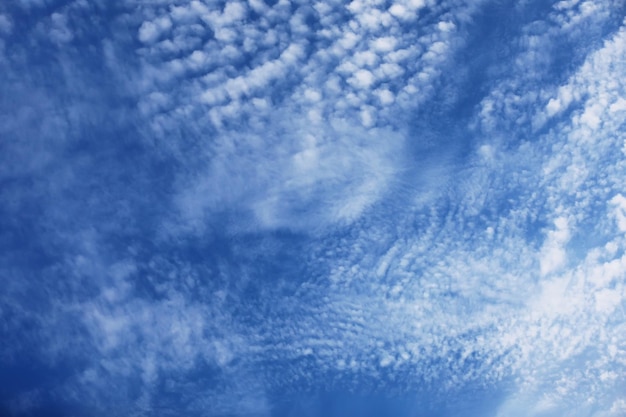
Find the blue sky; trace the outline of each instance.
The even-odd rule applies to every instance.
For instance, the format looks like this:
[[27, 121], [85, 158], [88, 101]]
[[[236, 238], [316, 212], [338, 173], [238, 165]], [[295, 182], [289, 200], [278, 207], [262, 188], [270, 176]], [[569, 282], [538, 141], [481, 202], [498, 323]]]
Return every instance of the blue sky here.
[[365, 416], [621, 417], [626, 415], [626, 8], [621, 0], [507, 1], [463, 0], [342, 1], [74, 0], [11, 0], [0, 3], [0, 414], [12, 416], [119, 416], [300, 417]]

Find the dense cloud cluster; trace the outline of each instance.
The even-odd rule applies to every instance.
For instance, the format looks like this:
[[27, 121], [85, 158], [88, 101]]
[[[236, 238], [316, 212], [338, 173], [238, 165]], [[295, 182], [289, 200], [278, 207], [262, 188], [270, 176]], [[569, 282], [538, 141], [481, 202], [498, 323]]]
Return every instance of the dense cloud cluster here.
[[0, 321], [0, 374], [24, 376], [0, 376], [0, 414], [30, 415], [58, 408], [62, 413], [245, 416], [320, 415], [324, 412], [291, 410], [283, 403], [325, 392], [410, 398], [411, 409], [456, 416], [450, 397], [486, 403], [478, 415], [619, 417], [626, 413], [626, 187], [626, 10], [620, 1], [503, 2], [450, 0], [362, 1], [101, 1], [18, 0], [0, 4]]

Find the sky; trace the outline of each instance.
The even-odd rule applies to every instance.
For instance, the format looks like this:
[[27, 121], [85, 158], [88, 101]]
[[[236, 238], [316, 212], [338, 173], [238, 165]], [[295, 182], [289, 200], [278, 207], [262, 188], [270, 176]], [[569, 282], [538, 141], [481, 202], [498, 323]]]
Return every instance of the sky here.
[[0, 6], [0, 416], [413, 417], [626, 417], [626, 4], [621, 0], [562, 0], [310, 0], [2, 0]]

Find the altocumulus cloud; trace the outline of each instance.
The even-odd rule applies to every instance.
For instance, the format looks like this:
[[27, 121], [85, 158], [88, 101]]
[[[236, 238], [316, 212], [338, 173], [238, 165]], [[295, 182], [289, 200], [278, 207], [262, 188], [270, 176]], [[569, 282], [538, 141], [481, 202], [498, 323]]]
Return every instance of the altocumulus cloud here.
[[626, 293], [626, 125], [626, 7], [619, 1], [502, 2], [449, 0], [367, 1], [125, 1], [115, 2], [17, 0], [0, 5], [0, 281], [0, 412], [12, 415], [203, 415], [216, 416], [361, 415], [622, 416], [626, 414]]

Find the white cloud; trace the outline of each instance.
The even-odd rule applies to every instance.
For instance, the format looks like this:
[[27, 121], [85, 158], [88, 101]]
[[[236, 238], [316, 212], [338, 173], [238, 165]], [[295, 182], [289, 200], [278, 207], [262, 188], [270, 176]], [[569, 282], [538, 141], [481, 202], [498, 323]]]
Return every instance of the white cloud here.
[[147, 21], [143, 22], [139, 29], [138, 33], [138, 37], [141, 42], [148, 44], [154, 43], [158, 39], [166, 32], [172, 28], [172, 22], [168, 16], [164, 16], [151, 21]]
[[369, 71], [364, 69], [360, 69], [347, 81], [357, 89], [368, 89], [373, 84], [375, 80], [373, 74]]
[[559, 89], [557, 98], [550, 99], [546, 107], [547, 112], [549, 117], [551, 117], [567, 108], [570, 104], [574, 98], [572, 92], [571, 86], [567, 85], [560, 88]]
[[225, 25], [239, 22], [244, 19], [245, 19], [247, 12], [245, 4], [238, 2], [228, 2], [225, 6], [221, 17], [220, 18], [220, 23]]
[[0, 34], [7, 35], [11, 34], [11, 33], [13, 29], [13, 25], [12, 21], [8, 16], [4, 14], [0, 14]]
[[[189, 188], [179, 192], [178, 204], [185, 219], [203, 219], [219, 207], [227, 210], [230, 204], [251, 214], [262, 227], [281, 227], [307, 204], [321, 223], [353, 221], [382, 196], [381, 189], [395, 175], [392, 167], [401, 156], [393, 154], [404, 140], [399, 134], [377, 129], [393, 126], [398, 115], [407, 113], [428, 97], [427, 90], [418, 86], [432, 82], [440, 72], [435, 68], [444, 65], [447, 56], [453, 52], [451, 27], [454, 13], [449, 13], [447, 19], [426, 24], [423, 39], [417, 39], [417, 34], [397, 37], [402, 25], [380, 4], [351, 3], [348, 8], [353, 14], [347, 22], [343, 17], [344, 5], [331, 3], [315, 6], [314, 11], [299, 7], [293, 14], [288, 3], [280, 2], [271, 7], [234, 2], [226, 5], [222, 12], [194, 4], [174, 6], [170, 12], [152, 17], [141, 24], [138, 38], [151, 47], [139, 50], [147, 56], [143, 72], [138, 78], [145, 92], [140, 101], [145, 114], [152, 114], [155, 133], [164, 136], [178, 125], [206, 123], [206, 129], [216, 129], [225, 137], [207, 145], [205, 151], [213, 160], [206, 160], [211, 180], [183, 180]], [[315, 160], [317, 171], [309, 171], [310, 179], [306, 181], [290, 170], [289, 157], [299, 154], [300, 162], [306, 160], [291, 138], [284, 143], [269, 141], [263, 151], [255, 145], [250, 148], [260, 152], [254, 169], [242, 161], [239, 177], [256, 191], [246, 198], [236, 190], [244, 185], [237, 180], [223, 182], [228, 191], [220, 190], [218, 175], [226, 174], [222, 160], [236, 158], [242, 148], [225, 145], [227, 141], [242, 142], [267, 135], [266, 128], [280, 120], [309, 120], [317, 125], [314, 129], [327, 137]], [[184, 39], [173, 39], [174, 33], [183, 33], [200, 19], [212, 28], [215, 39], [186, 51]], [[337, 134], [335, 121], [359, 126], [357, 139], [351, 143], [342, 132], [337, 140], [332, 140], [330, 132]], [[184, 51], [187, 57], [159, 62], [159, 48], [175, 43], [175, 50]], [[389, 9], [417, 18], [416, 10], [426, 6], [424, 2], [413, 2]], [[242, 68], [237, 67], [242, 58], [240, 42], [255, 58]], [[314, 15], [323, 26], [315, 33], [302, 17]], [[265, 10], [259, 20], [246, 21], [248, 7]], [[295, 131], [290, 137], [309, 134], [290, 124], [286, 129]], [[164, 87], [181, 79], [181, 85], [174, 92]], [[182, 81], [196, 70], [204, 75]], [[241, 133], [229, 130], [245, 121]], [[349, 147], [364, 150], [352, 156]], [[260, 100], [271, 105], [261, 108], [256, 105]], [[431, 45], [427, 54], [420, 44]], [[383, 153], [374, 157], [372, 152]]]
[[621, 232], [626, 232], [626, 198], [622, 194], [618, 194], [612, 198], [610, 202], [612, 203], [615, 208], [614, 211], [614, 215], [617, 222], [618, 227]]
[[393, 51], [396, 47], [397, 41], [394, 37], [386, 36], [373, 40], [372, 46], [375, 51], [384, 53]]
[[380, 89], [376, 91], [376, 93], [382, 105], [384, 106], [392, 104], [394, 101], [394, 96], [392, 92], [387, 89]]
[[456, 26], [453, 22], [447, 21], [440, 21], [437, 26], [440, 31], [445, 32], [450, 32], [454, 30], [455, 30]]
[[541, 250], [542, 254], [540, 262], [542, 275], [546, 275], [556, 270], [565, 264], [567, 257], [564, 246], [569, 241], [570, 237], [569, 223], [567, 217], [559, 217], [554, 221], [555, 229], [549, 232], [545, 242]]
[[410, 16], [408, 11], [405, 7], [405, 6], [401, 4], [395, 3], [389, 9], [389, 13], [393, 16], [399, 18], [406, 18]]
[[609, 289], [604, 289], [594, 294], [595, 296], [596, 310], [599, 312], [607, 315], [613, 312], [617, 306], [619, 306], [626, 298], [622, 291]]
[[58, 45], [66, 44], [72, 40], [74, 36], [68, 25], [68, 17], [65, 13], [55, 12], [50, 16], [50, 20], [43, 25], [40, 25], [42, 31], [47, 32], [46, 35], [50, 40]]

